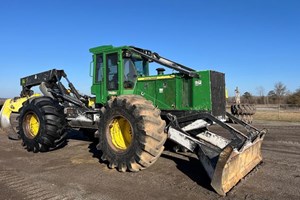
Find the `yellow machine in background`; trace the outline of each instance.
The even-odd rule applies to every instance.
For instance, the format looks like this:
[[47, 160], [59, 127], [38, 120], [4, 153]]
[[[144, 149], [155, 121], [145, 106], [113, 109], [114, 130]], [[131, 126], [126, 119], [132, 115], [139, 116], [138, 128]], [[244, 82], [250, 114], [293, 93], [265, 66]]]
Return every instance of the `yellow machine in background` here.
[[10, 139], [19, 139], [19, 137], [17, 133], [16, 134], [16, 129], [18, 125], [18, 123], [17, 116], [18, 118], [20, 108], [22, 108], [24, 102], [31, 98], [41, 96], [40, 94], [33, 94], [33, 95], [26, 97], [19, 97], [6, 99], [3, 104], [0, 113], [0, 128], [5, 131], [8, 135]]

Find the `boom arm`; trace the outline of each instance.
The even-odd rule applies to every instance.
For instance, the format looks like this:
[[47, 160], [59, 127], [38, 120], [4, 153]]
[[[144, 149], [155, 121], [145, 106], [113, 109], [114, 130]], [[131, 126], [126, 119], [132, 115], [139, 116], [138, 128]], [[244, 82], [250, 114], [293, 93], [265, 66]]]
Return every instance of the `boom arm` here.
[[199, 77], [199, 76], [194, 69], [192, 69], [183, 65], [167, 59], [159, 55], [158, 53], [152, 52], [149, 50], [139, 48], [132, 46], [130, 46], [130, 51], [131, 51], [143, 57], [156, 62], [160, 64], [170, 68], [178, 71], [191, 77]]

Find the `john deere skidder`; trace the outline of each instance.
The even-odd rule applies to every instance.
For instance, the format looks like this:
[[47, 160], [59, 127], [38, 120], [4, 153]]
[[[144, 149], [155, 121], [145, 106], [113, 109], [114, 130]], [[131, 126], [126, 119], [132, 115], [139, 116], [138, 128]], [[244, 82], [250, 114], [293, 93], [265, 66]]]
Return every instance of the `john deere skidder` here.
[[[223, 73], [212, 71], [197, 71], [162, 57], [158, 54], [147, 50], [131, 46], [114, 47], [110, 46], [100, 46], [89, 50], [93, 55], [92, 69], [93, 79], [91, 90], [93, 98], [79, 93], [68, 79], [64, 71], [55, 69], [21, 78], [22, 91], [20, 101], [25, 101], [22, 105], [1, 116], [7, 126], [10, 114], [20, 115], [17, 130], [27, 150], [35, 152], [46, 151], [57, 147], [64, 142], [69, 128], [80, 128], [94, 132], [99, 141], [97, 149], [102, 152], [102, 160], [107, 161], [109, 168], [116, 168], [120, 171], [139, 171], [148, 167], [155, 163], [163, 151], [166, 139], [172, 140], [197, 155], [208, 175], [211, 179], [211, 185], [220, 195], [224, 195], [242, 178], [261, 162], [261, 144], [267, 131], [257, 129], [236, 118], [225, 111], [225, 78]], [[164, 75], [164, 68], [157, 68], [157, 75], [149, 75], [149, 65], [153, 62], [172, 69], [174, 73]], [[244, 130], [243, 132], [225, 123], [226, 116], [239, 123]], [[31, 86], [39, 86], [43, 96], [32, 96]], [[217, 126], [224, 130], [220, 133], [214, 132], [210, 129]], [[62, 83], [63, 78], [68, 84], [67, 88]], [[2, 109], [9, 109], [9, 104]]]

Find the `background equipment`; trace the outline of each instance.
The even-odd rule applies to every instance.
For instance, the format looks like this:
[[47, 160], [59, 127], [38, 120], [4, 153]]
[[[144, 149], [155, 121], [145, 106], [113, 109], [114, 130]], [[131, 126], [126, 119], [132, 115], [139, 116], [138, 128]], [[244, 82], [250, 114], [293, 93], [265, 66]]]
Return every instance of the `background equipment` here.
[[230, 108], [231, 112], [232, 116], [233, 115], [237, 118], [247, 123], [252, 124], [253, 120], [253, 115], [255, 114], [256, 110], [256, 109], [255, 105], [251, 104], [242, 104], [241, 105], [240, 94], [238, 87], [236, 87], [235, 92], [235, 104], [232, 104]]

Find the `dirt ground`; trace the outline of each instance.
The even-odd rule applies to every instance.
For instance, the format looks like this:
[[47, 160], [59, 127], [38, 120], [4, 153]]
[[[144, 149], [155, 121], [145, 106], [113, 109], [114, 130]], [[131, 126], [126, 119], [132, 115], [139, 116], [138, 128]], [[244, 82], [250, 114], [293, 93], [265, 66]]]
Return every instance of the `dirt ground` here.
[[46, 199], [50, 200], [57, 199], [170, 199], [270, 199], [300, 199], [300, 123], [272, 122], [257, 121], [254, 125], [260, 128], [268, 128], [269, 132], [264, 141], [262, 151], [264, 162], [256, 168], [228, 193], [226, 197], [222, 197], [215, 193], [209, 185], [209, 181], [199, 161], [191, 154], [177, 154], [165, 151], [160, 159], [151, 167], [141, 172], [135, 173], [121, 173], [107, 168], [105, 164], [100, 162], [98, 153], [95, 149], [95, 143], [84, 139], [84, 136], [73, 133], [69, 135], [68, 144], [63, 148], [47, 153], [30, 153], [23, 149], [20, 141], [12, 141], [8, 140], [5, 133], [0, 132], [0, 199]]

